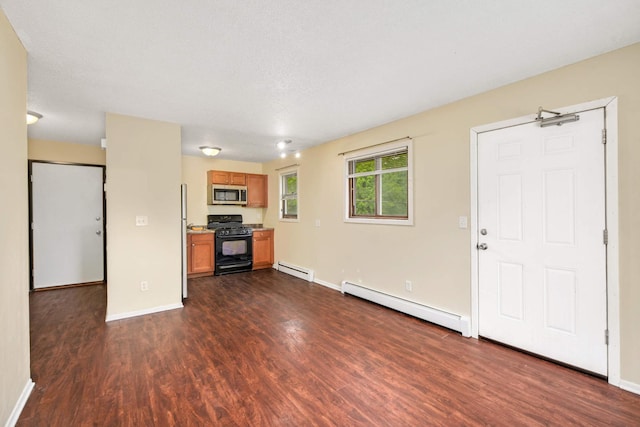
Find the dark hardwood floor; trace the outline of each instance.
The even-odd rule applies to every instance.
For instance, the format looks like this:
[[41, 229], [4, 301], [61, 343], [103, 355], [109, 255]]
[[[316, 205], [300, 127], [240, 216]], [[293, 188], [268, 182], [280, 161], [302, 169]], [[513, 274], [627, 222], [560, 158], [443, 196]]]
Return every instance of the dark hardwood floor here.
[[19, 420], [19, 426], [435, 426], [640, 425], [640, 397], [611, 386], [603, 380], [487, 342], [463, 338], [459, 334], [308, 282], [269, 269], [250, 273], [190, 280], [190, 297], [182, 309], [105, 323], [105, 287], [101, 285], [31, 293], [32, 377], [36, 386]]

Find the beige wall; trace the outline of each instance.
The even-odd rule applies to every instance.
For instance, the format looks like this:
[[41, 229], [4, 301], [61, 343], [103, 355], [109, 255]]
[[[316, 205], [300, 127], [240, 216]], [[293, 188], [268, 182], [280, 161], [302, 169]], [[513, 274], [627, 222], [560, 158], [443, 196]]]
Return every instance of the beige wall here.
[[0, 368], [0, 426], [7, 423], [23, 392], [31, 384], [30, 371], [29, 311], [28, 300], [29, 283], [28, 272], [28, 217], [27, 174], [27, 132], [25, 123], [27, 82], [27, 57], [26, 52], [1, 9], [0, 12], [0, 176], [0, 199], [2, 203], [0, 210]]
[[[540, 105], [551, 109], [614, 96], [619, 97], [619, 160], [620, 236], [621, 374], [623, 380], [640, 385], [640, 334], [636, 331], [640, 321], [640, 193], [640, 78], [640, 43], [631, 46], [404, 119], [310, 149], [302, 153], [299, 172], [300, 223], [278, 223], [277, 204], [271, 203], [264, 221], [276, 224], [276, 259], [313, 268], [318, 279], [335, 284], [348, 280], [394, 295], [464, 315], [470, 315], [470, 233], [458, 228], [458, 216], [470, 216], [469, 176], [470, 172], [469, 148], [470, 128], [526, 115], [534, 115]], [[415, 226], [411, 227], [343, 223], [343, 159], [338, 153], [408, 135], [414, 137], [414, 166]], [[265, 172], [270, 174], [270, 200], [278, 200], [277, 169], [287, 162], [278, 160], [265, 165]], [[413, 293], [404, 291], [404, 280], [413, 281]], [[320, 220], [320, 227], [315, 227], [315, 220]]]
[[249, 208], [237, 206], [207, 206], [207, 170], [218, 170], [262, 174], [262, 164], [258, 163], [227, 160], [192, 156], [182, 156], [182, 182], [187, 184], [187, 222], [197, 225], [207, 225], [207, 214], [242, 214], [244, 223], [254, 224], [263, 222], [263, 208]]
[[[109, 143], [107, 154], [107, 318], [113, 318], [138, 312], [151, 311], [181, 304], [181, 230], [180, 207], [181, 159], [181, 131], [179, 125], [107, 113], [106, 119], [106, 132]], [[140, 227], [135, 225], [137, 215], [148, 216], [148, 225]], [[143, 292], [140, 287], [141, 281], [148, 281], [149, 291]]]
[[37, 139], [28, 139], [28, 159], [34, 160], [88, 164], [97, 165], [106, 165], [106, 151], [99, 146]]

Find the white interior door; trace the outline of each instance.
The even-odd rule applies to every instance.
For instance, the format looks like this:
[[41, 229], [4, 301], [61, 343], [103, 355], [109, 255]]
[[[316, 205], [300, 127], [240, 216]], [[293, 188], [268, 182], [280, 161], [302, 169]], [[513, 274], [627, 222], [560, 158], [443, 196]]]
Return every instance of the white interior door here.
[[580, 113], [578, 122], [542, 128], [536, 122], [479, 134], [478, 142], [478, 242], [487, 248], [478, 250], [479, 335], [603, 375], [607, 375], [606, 318], [606, 247], [603, 237], [605, 228], [605, 164], [602, 134], [604, 127], [604, 108]]
[[32, 190], [33, 282], [34, 288], [40, 288], [100, 281], [104, 281], [104, 266], [103, 167], [32, 162]]

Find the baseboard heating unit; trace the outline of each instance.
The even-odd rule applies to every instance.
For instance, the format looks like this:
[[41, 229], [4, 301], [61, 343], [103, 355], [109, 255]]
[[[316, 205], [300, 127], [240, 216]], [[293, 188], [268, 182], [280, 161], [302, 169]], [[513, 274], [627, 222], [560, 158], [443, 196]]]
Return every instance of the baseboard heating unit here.
[[277, 270], [310, 282], [313, 282], [314, 278], [314, 271], [310, 269], [294, 265], [286, 262], [278, 261], [277, 264]]
[[412, 316], [427, 321], [459, 332], [466, 337], [471, 337], [469, 317], [461, 316], [430, 307], [393, 296], [376, 291], [347, 281], [342, 281], [342, 293], [349, 294], [381, 305]]

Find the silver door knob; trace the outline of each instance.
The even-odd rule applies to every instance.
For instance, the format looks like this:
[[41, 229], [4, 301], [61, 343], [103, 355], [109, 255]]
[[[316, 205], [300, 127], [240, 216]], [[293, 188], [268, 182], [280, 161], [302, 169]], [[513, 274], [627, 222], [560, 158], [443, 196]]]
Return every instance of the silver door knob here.
[[102, 231], [101, 230], [97, 230], [96, 233], [96, 235], [101, 235]]
[[480, 243], [478, 244], [477, 245], [477, 249], [480, 250], [487, 250], [488, 247], [486, 243]]

